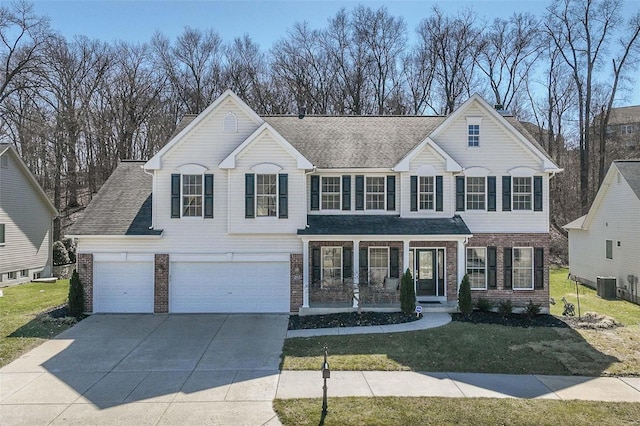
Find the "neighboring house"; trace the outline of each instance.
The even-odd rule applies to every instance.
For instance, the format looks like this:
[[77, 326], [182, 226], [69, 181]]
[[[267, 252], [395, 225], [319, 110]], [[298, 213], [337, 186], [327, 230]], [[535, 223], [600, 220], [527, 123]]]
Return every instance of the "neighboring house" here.
[[40, 186], [33, 175], [13, 147], [7, 144], [0, 144], [0, 286], [15, 284], [43, 277], [50, 277], [52, 273], [52, 256], [53, 220], [57, 215], [57, 211]]
[[622, 107], [612, 108], [606, 130], [607, 137], [610, 141], [614, 142], [618, 151], [623, 150], [636, 152], [634, 150], [640, 149], [640, 106], [628, 106]]
[[413, 273], [418, 301], [455, 309], [459, 283], [466, 272], [470, 275], [475, 298], [511, 299], [518, 307], [532, 301], [548, 309], [549, 179], [560, 170], [514, 118], [501, 115], [476, 94], [448, 117], [363, 116], [359, 117], [297, 116], [259, 116], [229, 90], [197, 117], [186, 117], [175, 136], [149, 162], [122, 162], [69, 232], [77, 240], [78, 267], [87, 295], [88, 312], [317, 312], [322, 309], [399, 308], [399, 278], [408, 267]]
[[592, 287], [596, 287], [597, 277], [615, 277], [617, 281], [618, 295], [623, 298], [639, 300], [637, 296], [639, 288], [637, 283], [640, 272], [640, 160], [616, 160], [611, 165], [587, 215], [583, 216], [564, 226], [569, 234], [569, 259], [570, 273], [579, 281]]

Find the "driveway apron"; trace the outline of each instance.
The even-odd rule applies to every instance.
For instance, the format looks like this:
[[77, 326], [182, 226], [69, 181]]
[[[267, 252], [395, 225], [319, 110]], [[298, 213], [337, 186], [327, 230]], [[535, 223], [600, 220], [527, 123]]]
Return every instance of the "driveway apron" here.
[[255, 315], [245, 314], [103, 315], [96, 314], [86, 319], [52, 340], [46, 342], [0, 370], [0, 424], [164, 424], [220, 424], [275, 425], [280, 424], [272, 407], [272, 401], [276, 394], [282, 348], [287, 331], [288, 316], [275, 314]]

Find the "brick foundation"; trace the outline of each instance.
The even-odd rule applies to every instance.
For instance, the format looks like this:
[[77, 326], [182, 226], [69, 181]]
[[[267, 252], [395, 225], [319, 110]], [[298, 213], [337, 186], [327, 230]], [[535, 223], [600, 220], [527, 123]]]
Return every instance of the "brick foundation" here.
[[93, 313], [93, 254], [77, 253], [77, 264], [76, 268], [78, 272], [81, 283], [83, 287], [84, 297], [84, 311], [87, 313]]
[[168, 313], [169, 311], [168, 307], [169, 303], [169, 254], [155, 254], [154, 259], [154, 313]]
[[290, 254], [290, 312], [298, 312], [300, 307], [303, 305], [303, 258], [302, 254]]

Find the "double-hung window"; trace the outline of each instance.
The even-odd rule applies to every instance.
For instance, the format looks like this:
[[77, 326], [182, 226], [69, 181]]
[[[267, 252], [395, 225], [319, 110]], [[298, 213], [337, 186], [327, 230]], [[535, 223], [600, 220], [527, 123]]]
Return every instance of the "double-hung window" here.
[[468, 127], [468, 147], [479, 147], [480, 145], [480, 125], [478, 124], [469, 124]]
[[203, 188], [202, 175], [182, 175], [182, 217], [202, 217], [203, 199]]
[[513, 289], [534, 289], [533, 274], [533, 248], [529, 247], [525, 247], [523, 248], [513, 248], [512, 253], [513, 259], [512, 263], [513, 283]]
[[466, 206], [467, 210], [485, 210], [486, 202], [486, 177], [466, 177]]
[[375, 285], [382, 285], [385, 279], [389, 274], [389, 247], [369, 247], [369, 283]]
[[419, 176], [419, 210], [434, 210], [435, 191], [434, 178], [433, 176]]
[[330, 285], [342, 283], [342, 247], [322, 247], [321, 251], [322, 257], [322, 277], [321, 277], [323, 285], [326, 284]]
[[277, 217], [277, 174], [258, 174], [256, 177], [256, 215], [259, 217]]
[[366, 210], [385, 210], [385, 176], [378, 177], [374, 177], [366, 176]]
[[512, 199], [513, 210], [532, 210], [532, 177], [513, 177], [513, 190], [512, 194], [513, 200]]
[[340, 208], [341, 192], [340, 177], [322, 177], [322, 198], [321, 206], [323, 210], [339, 210]]
[[0, 246], [5, 244], [5, 224], [1, 223], [0, 224]]
[[471, 289], [475, 289], [478, 290], [487, 288], [486, 259], [486, 248], [467, 248], [466, 264], [467, 266], [466, 273], [469, 279]]
[[613, 240], [606, 240], [605, 246], [605, 251], [606, 259], [613, 259]]

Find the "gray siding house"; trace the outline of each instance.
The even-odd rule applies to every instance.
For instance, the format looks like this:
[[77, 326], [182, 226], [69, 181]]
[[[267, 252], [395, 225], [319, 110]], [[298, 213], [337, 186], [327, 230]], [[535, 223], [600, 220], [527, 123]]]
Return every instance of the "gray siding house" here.
[[13, 147], [7, 144], [0, 144], [0, 286], [21, 283], [36, 278], [52, 276], [52, 239], [53, 219], [58, 215], [57, 211], [40, 186], [33, 175]]

